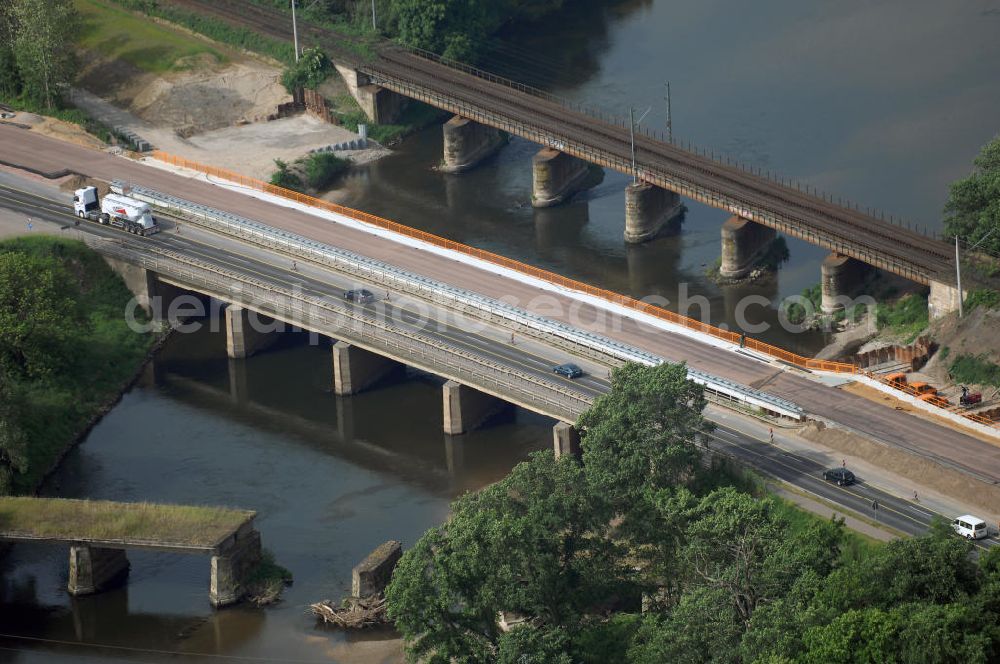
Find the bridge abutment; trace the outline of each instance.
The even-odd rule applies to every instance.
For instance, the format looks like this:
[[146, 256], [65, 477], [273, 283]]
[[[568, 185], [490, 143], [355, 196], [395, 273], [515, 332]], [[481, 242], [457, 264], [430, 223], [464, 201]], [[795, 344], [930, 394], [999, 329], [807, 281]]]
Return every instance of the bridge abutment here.
[[230, 304], [225, 311], [225, 325], [228, 357], [234, 359], [242, 359], [248, 357], [272, 344], [277, 339], [277, 333], [275, 329], [267, 329], [275, 327], [273, 319], [262, 316], [241, 306]]
[[737, 279], [748, 275], [763, 256], [776, 236], [776, 232], [772, 229], [740, 217], [732, 216], [724, 223], [721, 230], [722, 246], [722, 253], [719, 276], [728, 279]]
[[405, 97], [376, 85], [371, 84], [368, 77], [352, 67], [341, 65], [334, 66], [343, 79], [349, 92], [359, 105], [369, 121], [376, 124], [392, 124], [398, 120], [407, 100]]
[[931, 281], [928, 299], [928, 308], [929, 316], [932, 320], [940, 318], [959, 309], [960, 302], [968, 292], [963, 291], [960, 295], [957, 287], [939, 282]]
[[680, 217], [683, 208], [679, 195], [672, 191], [646, 183], [629, 183], [626, 189], [626, 209], [624, 238], [627, 243], [641, 243], [652, 239], [658, 235], [666, 224]]
[[253, 528], [252, 522], [247, 522], [241, 527], [222, 544], [211, 558], [210, 601], [214, 607], [222, 607], [237, 603], [246, 595], [246, 581], [249, 575], [261, 560], [261, 542], [260, 533]]
[[542, 149], [533, 156], [533, 182], [532, 205], [536, 207], [548, 207], [562, 203], [584, 187], [588, 174], [588, 164], [582, 160], [560, 151], [547, 147]]
[[579, 432], [572, 424], [565, 422], [557, 422], [553, 428], [553, 445], [555, 458], [558, 459], [565, 455], [579, 457], [582, 453], [580, 442]]
[[456, 115], [443, 125], [443, 159], [441, 170], [448, 173], [460, 173], [469, 170], [496, 153], [506, 142], [504, 135], [499, 130]]
[[120, 581], [127, 575], [130, 566], [125, 550], [95, 547], [85, 544], [78, 544], [70, 546], [69, 557], [69, 576], [67, 589], [70, 594], [76, 596], [92, 594], [108, 588]]
[[146, 269], [114, 257], [104, 256], [105, 261], [123, 280], [128, 290], [132, 293], [140, 307], [148, 314], [153, 314], [153, 300], [157, 293], [157, 283], [156, 274]]
[[444, 433], [451, 435], [463, 434], [476, 428], [510, 405], [498, 398], [463, 385], [453, 380], [447, 380], [443, 386], [443, 423]]
[[402, 365], [396, 361], [368, 351], [343, 341], [339, 341], [334, 344], [332, 351], [334, 392], [338, 396], [348, 396], [360, 392], [391, 373], [402, 369]]
[[862, 289], [870, 274], [872, 269], [869, 265], [846, 256], [834, 252], [828, 255], [821, 264], [821, 309], [823, 313], [829, 314], [846, 308], [852, 298]]

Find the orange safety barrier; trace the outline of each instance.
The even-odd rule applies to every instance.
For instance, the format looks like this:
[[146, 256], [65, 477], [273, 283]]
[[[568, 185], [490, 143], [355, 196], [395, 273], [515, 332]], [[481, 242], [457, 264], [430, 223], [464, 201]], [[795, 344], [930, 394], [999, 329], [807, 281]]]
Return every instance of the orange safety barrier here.
[[[496, 254], [450, 240], [370, 214], [267, 183], [226, 169], [203, 164], [157, 150], [152, 153], [154, 159], [231, 181], [247, 187], [343, 215], [361, 222], [476, 258], [567, 288], [591, 295], [716, 338], [739, 344], [741, 335], [640, 301], [628, 296], [598, 288], [588, 284]], [[798, 367], [837, 373], [863, 374], [899, 389], [881, 376], [862, 371], [854, 364], [808, 358], [747, 336], [743, 341], [744, 347]], [[959, 413], [965, 418], [991, 426], [995, 424], [992, 420], [973, 413]], [[951, 406], [946, 399], [936, 397], [927, 401], [948, 410]], [[906, 384], [902, 389], [913, 390]]]
[[[472, 247], [366, 213], [280, 187], [221, 168], [202, 164], [157, 150], [152, 153], [153, 157], [161, 161], [225, 179], [253, 189], [340, 214], [364, 223], [470, 256], [564, 287], [594, 296], [716, 338], [739, 344], [741, 335], [640, 301], [628, 296], [598, 288], [497, 254]], [[744, 338], [744, 347], [800, 367], [840, 373], [856, 373], [858, 368], [854, 364], [819, 360], [802, 356], [753, 338]]]

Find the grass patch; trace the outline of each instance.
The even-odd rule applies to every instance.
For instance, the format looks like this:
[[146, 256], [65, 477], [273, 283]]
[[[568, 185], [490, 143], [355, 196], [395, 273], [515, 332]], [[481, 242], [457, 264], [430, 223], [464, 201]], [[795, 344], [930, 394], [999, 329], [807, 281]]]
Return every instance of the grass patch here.
[[986, 309], [993, 309], [1000, 308], [1000, 291], [984, 288], [971, 290], [965, 299], [964, 306], [966, 312], [970, 312], [978, 307], [982, 307]]
[[350, 169], [351, 164], [349, 160], [339, 157], [329, 152], [319, 152], [310, 154], [296, 160], [291, 165], [281, 160], [275, 159], [276, 169], [269, 178], [271, 184], [303, 193], [316, 193], [327, 189], [342, 175]]
[[401, 114], [398, 122], [394, 124], [375, 124], [369, 123], [364, 113], [352, 98], [349, 103], [343, 96], [338, 98], [338, 105], [345, 104], [349, 110], [340, 114], [340, 121], [343, 126], [352, 131], [356, 131], [357, 124], [367, 124], [369, 137], [384, 146], [389, 146], [407, 136], [433, 124], [441, 120], [447, 113], [436, 108], [415, 100], [410, 100]]
[[153, 0], [112, 0], [117, 4], [129, 10], [135, 11], [173, 23], [205, 36], [217, 42], [270, 57], [289, 65], [295, 61], [293, 44], [270, 38], [243, 27], [237, 27], [219, 19], [168, 5], [161, 4]]
[[[825, 518], [801, 508], [793, 502], [779, 496], [771, 495], [775, 503], [776, 512], [789, 524], [790, 535], [803, 533], [815, 525], [830, 522]], [[845, 527], [843, 533], [840, 556], [842, 563], [863, 559], [867, 557], [876, 549], [884, 545], [883, 542]]]
[[50, 117], [80, 126], [83, 130], [105, 143], [112, 143], [115, 135], [112, 129], [106, 125], [94, 119], [82, 110], [64, 102], [61, 107], [50, 109], [33, 101], [19, 97], [15, 98], [0, 96], [0, 102], [16, 111], [28, 112], [43, 116]]
[[979, 385], [990, 385], [1000, 387], [1000, 366], [988, 360], [985, 355], [973, 355], [963, 354], [957, 356], [951, 365], [949, 372], [955, 382]]
[[1, 497], [0, 502], [0, 532], [63, 539], [109, 540], [133, 542], [155, 542], [169, 544], [212, 547], [253, 516], [253, 512], [216, 507], [191, 506], [25, 497]]
[[927, 296], [922, 294], [910, 293], [891, 304], [882, 304], [878, 306], [876, 315], [877, 325], [880, 330], [886, 329], [892, 333], [900, 336], [905, 339], [904, 343], [910, 343], [929, 325]]
[[318, 191], [328, 188], [336, 179], [349, 170], [351, 164], [349, 160], [339, 157], [330, 152], [320, 152], [310, 154], [301, 160], [307, 184], [311, 188]]
[[110, 58], [125, 61], [143, 71], [158, 74], [185, 67], [177, 63], [183, 59], [206, 54], [221, 63], [226, 61], [226, 56], [203, 40], [144, 19], [118, 6], [96, 0], [74, 0], [74, 5], [82, 19], [81, 29], [77, 31], [78, 44], [84, 48]]
[[276, 602], [284, 588], [292, 583], [293, 575], [288, 569], [276, 563], [273, 553], [265, 548], [257, 565], [249, 574], [245, 582], [247, 599], [256, 606], [262, 606]]
[[[111, 270], [99, 255], [78, 241], [42, 236], [16, 238], [0, 242], [0, 253], [19, 252], [35, 257], [54, 260], [72, 278], [75, 303], [83, 313], [82, 323], [74, 332], [74, 354], [51, 374], [37, 378], [7, 377], [7, 381], [21, 406], [16, 423], [24, 432], [28, 442], [26, 471], [15, 475], [13, 481], [15, 493], [32, 492], [56, 460], [103, 406], [114, 399], [144, 360], [154, 340], [153, 334], [139, 334], [129, 329], [124, 317], [125, 307], [132, 297], [121, 278]], [[145, 320], [139, 310], [139, 320]]]

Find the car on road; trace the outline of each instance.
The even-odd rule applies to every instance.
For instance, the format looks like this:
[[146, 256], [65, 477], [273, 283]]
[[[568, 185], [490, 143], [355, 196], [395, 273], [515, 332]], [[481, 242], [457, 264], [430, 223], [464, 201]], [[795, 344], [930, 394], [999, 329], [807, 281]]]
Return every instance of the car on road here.
[[952, 526], [956, 533], [968, 539], [982, 539], [989, 536], [989, 530], [985, 521], [977, 517], [970, 515], [963, 515], [953, 520]]
[[856, 479], [854, 473], [844, 468], [833, 468], [823, 472], [823, 479], [830, 482], [835, 482], [839, 486], [845, 486], [855, 483]]
[[552, 367], [555, 373], [570, 379], [578, 378], [584, 375], [584, 371], [577, 365], [572, 363], [566, 363]]
[[374, 300], [374, 296], [372, 292], [366, 289], [352, 289], [344, 292], [344, 299], [350, 301], [364, 304], [372, 302]]

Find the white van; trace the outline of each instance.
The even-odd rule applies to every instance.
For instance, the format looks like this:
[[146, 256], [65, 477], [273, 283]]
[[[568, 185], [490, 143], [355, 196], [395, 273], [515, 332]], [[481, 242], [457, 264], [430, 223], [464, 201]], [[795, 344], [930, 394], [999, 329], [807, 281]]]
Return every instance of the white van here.
[[988, 528], [986, 522], [979, 518], [971, 515], [965, 515], [959, 517], [954, 520], [952, 526], [956, 533], [968, 539], [981, 539], [989, 536]]

